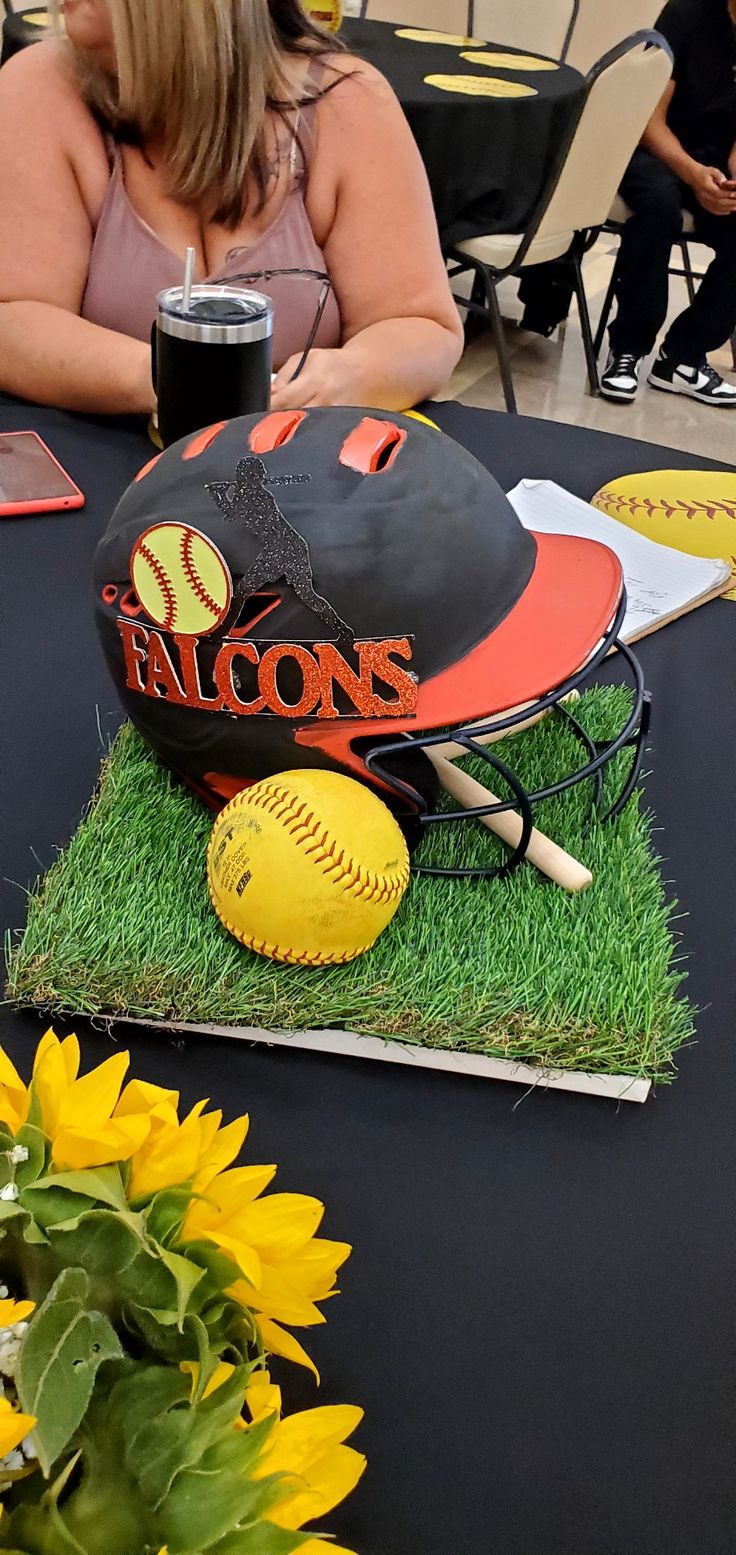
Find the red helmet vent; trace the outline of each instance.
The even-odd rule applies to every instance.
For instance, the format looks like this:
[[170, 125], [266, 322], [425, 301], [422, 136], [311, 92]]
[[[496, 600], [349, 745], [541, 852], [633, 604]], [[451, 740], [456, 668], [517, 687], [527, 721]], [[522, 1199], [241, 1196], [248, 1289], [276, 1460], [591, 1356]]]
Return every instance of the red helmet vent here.
[[366, 475], [382, 472], [392, 467], [407, 437], [406, 431], [389, 422], [366, 416], [343, 442], [339, 456], [340, 463], [358, 473]]
[[307, 414], [303, 409], [272, 413], [256, 424], [249, 436], [249, 446], [252, 453], [257, 454], [268, 453], [287, 444], [292, 438]]

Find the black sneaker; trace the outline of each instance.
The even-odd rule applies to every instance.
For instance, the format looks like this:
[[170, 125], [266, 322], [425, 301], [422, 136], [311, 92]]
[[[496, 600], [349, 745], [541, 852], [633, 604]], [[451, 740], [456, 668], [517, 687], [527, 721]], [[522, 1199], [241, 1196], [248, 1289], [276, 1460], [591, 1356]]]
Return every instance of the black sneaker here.
[[707, 405], [736, 407], [736, 386], [725, 380], [704, 358], [695, 366], [677, 363], [660, 351], [648, 374], [648, 383], [659, 390], [686, 395]]
[[600, 381], [600, 392], [606, 398], [623, 402], [630, 402], [634, 400], [638, 386], [639, 359], [628, 353], [616, 354], [611, 351]]

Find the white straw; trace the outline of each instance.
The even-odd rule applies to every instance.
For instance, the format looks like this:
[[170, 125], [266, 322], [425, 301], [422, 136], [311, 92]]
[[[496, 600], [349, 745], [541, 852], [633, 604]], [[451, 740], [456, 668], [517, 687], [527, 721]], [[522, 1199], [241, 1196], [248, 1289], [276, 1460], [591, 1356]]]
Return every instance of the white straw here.
[[183, 312], [189, 313], [195, 258], [195, 247], [189, 246], [186, 253], [182, 301]]

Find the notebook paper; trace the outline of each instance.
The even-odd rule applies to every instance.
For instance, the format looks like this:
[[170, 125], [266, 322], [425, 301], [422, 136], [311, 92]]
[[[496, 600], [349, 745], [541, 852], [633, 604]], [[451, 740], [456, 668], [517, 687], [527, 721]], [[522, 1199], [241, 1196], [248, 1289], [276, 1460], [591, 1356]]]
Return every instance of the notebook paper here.
[[627, 594], [627, 607], [621, 634], [626, 642], [632, 641], [673, 619], [724, 589], [731, 576], [729, 564], [725, 561], [696, 557], [652, 541], [569, 493], [552, 481], [522, 480], [507, 496], [525, 528], [549, 534], [570, 534], [605, 543], [618, 557], [622, 566]]

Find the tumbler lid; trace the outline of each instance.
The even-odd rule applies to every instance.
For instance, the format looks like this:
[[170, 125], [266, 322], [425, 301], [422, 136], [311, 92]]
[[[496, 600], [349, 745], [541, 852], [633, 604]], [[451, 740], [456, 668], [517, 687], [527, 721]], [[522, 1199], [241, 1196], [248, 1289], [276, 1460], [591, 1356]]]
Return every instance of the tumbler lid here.
[[192, 286], [188, 310], [184, 307], [182, 286], [172, 287], [158, 294], [158, 329], [164, 334], [195, 342], [217, 344], [241, 344], [271, 337], [273, 326], [273, 311], [270, 299], [257, 291], [224, 283]]

